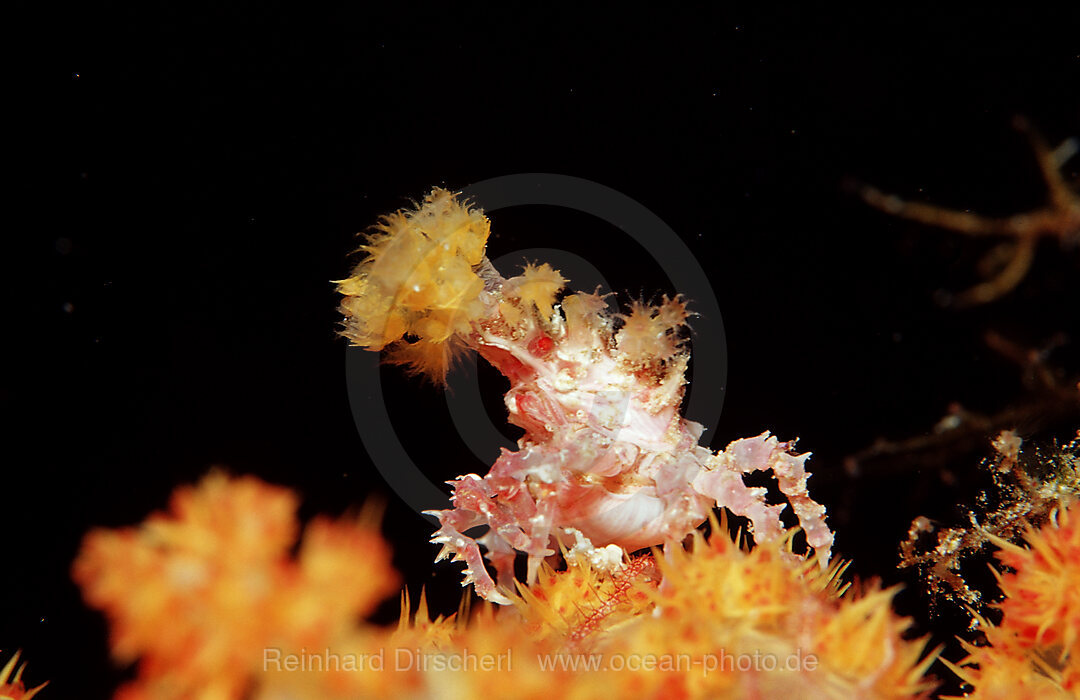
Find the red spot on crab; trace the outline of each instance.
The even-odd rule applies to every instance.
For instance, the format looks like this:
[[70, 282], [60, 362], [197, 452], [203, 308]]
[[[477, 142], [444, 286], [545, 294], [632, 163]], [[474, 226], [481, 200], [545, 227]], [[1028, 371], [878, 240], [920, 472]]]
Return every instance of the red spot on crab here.
[[550, 354], [554, 348], [554, 340], [546, 334], [541, 333], [528, 344], [528, 349], [531, 354], [537, 357], [542, 358]]

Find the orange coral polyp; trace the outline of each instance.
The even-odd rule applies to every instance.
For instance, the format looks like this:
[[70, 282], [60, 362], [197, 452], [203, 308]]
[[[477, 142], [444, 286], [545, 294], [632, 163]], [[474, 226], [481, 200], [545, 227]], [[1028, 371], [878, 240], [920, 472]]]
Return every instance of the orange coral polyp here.
[[665, 296], [662, 303], [655, 307], [636, 301], [632, 302], [631, 313], [617, 315], [625, 323], [616, 336], [616, 341], [619, 351], [632, 361], [641, 362], [670, 360], [677, 354], [680, 343], [677, 333], [679, 328], [686, 323], [688, 315], [685, 304], [679, 296], [670, 300]]
[[507, 296], [520, 299], [526, 306], [534, 305], [544, 319], [550, 319], [552, 314], [556, 295], [565, 285], [567, 281], [559, 272], [546, 263], [537, 266], [531, 263], [525, 266], [521, 275], [508, 280]]

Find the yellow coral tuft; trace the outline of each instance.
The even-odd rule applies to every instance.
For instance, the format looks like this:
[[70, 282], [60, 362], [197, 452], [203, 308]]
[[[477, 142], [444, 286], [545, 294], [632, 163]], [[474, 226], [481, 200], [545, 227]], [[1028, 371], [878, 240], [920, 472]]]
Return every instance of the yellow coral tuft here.
[[562, 302], [562, 308], [565, 318], [568, 339], [571, 343], [584, 347], [605, 347], [610, 340], [610, 320], [607, 314], [607, 304], [603, 296], [598, 293], [577, 293], [565, 297]]
[[479, 298], [485, 283], [475, 269], [482, 262], [491, 224], [479, 209], [472, 208], [446, 189], [434, 188], [414, 210], [400, 211], [384, 217], [360, 249], [367, 256], [356, 266], [349, 278], [338, 282], [338, 289], [345, 297], [340, 307], [345, 317], [343, 334], [354, 344], [371, 350], [392, 349], [388, 359], [442, 382], [454, 353], [458, 335], [469, 332], [470, 324], [485, 312]]
[[523, 269], [522, 274], [508, 280], [507, 296], [519, 298], [527, 309], [534, 304], [544, 320], [551, 319], [556, 294], [566, 285], [567, 281], [559, 272], [546, 263], [536, 266], [530, 262]]
[[631, 362], [644, 362], [652, 360], [669, 360], [677, 354], [681, 343], [678, 333], [679, 328], [685, 324], [690, 314], [687, 310], [685, 302], [678, 296], [671, 300], [665, 296], [660, 306], [651, 306], [638, 301], [632, 302], [630, 314], [618, 314], [624, 324], [616, 336], [617, 347]]

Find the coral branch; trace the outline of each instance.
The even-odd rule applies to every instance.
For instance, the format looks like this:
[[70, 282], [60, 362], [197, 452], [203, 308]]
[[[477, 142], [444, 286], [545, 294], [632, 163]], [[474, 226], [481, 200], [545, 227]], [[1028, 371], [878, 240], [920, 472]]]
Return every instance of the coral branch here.
[[994, 218], [924, 203], [908, 201], [868, 185], [857, 186], [858, 193], [869, 205], [887, 213], [924, 224], [971, 236], [997, 236], [1012, 239], [1012, 243], [992, 249], [981, 266], [991, 271], [987, 280], [957, 295], [954, 303], [958, 306], [969, 306], [991, 302], [1011, 292], [1027, 275], [1034, 259], [1036, 243], [1042, 237], [1059, 238], [1066, 247], [1080, 241], [1080, 195], [1068, 185], [1060, 169], [1078, 152], [1077, 138], [1067, 139], [1057, 149], [1051, 149], [1024, 118], [1016, 117], [1013, 126], [1027, 136], [1048, 192], [1048, 203], [1038, 209], [1004, 218]]

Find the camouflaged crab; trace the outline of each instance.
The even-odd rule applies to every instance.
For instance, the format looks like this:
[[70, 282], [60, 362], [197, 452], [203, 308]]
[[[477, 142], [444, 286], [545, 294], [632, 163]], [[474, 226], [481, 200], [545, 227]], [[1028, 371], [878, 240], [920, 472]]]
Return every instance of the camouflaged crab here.
[[[716, 454], [699, 444], [703, 427], [680, 416], [689, 353], [682, 332], [690, 315], [681, 296], [654, 305], [635, 302], [627, 314], [611, 314], [603, 297], [592, 292], [558, 296], [567, 281], [547, 264], [526, 266], [520, 275], [505, 279], [483, 255], [490, 226], [483, 214], [444, 189], [434, 189], [415, 209], [386, 216], [360, 249], [366, 254], [348, 279], [338, 282], [345, 322], [342, 334], [360, 347], [387, 351], [386, 359], [443, 382], [454, 354], [473, 349], [511, 381], [505, 400], [511, 422], [525, 430], [516, 451], [504, 450], [487, 475], [466, 474], [453, 481], [452, 509], [433, 511], [441, 525], [431, 540], [443, 546], [437, 557], [465, 561], [464, 585], [473, 584], [478, 595], [493, 602], [510, 603], [517, 552], [527, 555], [527, 582], [534, 581], [540, 563], [563, 549], [610, 570], [621, 565], [628, 551], [682, 541], [718, 506], [749, 520], [749, 531], [758, 542], [781, 539], [786, 531], [780, 516], [786, 505], [766, 503], [767, 488], [747, 486], [744, 474], [771, 470], [823, 567], [827, 565], [834, 536], [825, 523], [825, 509], [807, 495], [806, 454], [793, 454], [794, 441], [782, 442], [767, 433], [735, 441]], [[479, 525], [488, 527], [481, 537], [465, 534]], [[481, 545], [496, 574], [488, 573]]]

